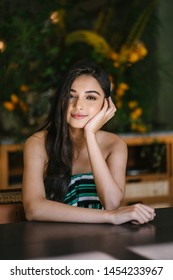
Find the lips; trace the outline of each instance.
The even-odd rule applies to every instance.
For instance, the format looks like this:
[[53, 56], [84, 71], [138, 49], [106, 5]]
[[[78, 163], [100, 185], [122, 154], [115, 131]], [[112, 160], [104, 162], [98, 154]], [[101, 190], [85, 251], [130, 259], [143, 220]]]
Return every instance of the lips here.
[[71, 116], [75, 119], [82, 119], [86, 117], [87, 117], [87, 115], [79, 114], [71, 114]]

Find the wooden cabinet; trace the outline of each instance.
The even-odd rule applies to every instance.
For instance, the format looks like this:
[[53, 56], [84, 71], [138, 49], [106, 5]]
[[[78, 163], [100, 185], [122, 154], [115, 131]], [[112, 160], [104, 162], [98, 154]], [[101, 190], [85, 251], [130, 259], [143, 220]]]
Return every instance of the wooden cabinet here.
[[[125, 198], [122, 205], [132, 204], [137, 202], [141, 202], [156, 207], [162, 207], [173, 206], [173, 133], [150, 133], [152, 134], [138, 135], [127, 134], [120, 136], [124, 139], [128, 146], [129, 154], [127, 168], [126, 185], [126, 189]], [[155, 152], [157, 152], [159, 162], [160, 166], [153, 162], [153, 165], [151, 161]], [[140, 154], [148, 148], [148, 157], [140, 157]], [[135, 152], [131, 153], [133, 149]]]
[[22, 177], [23, 169], [23, 144], [0, 144], [0, 189], [7, 189], [11, 188], [12, 189], [17, 188], [21, 188]]

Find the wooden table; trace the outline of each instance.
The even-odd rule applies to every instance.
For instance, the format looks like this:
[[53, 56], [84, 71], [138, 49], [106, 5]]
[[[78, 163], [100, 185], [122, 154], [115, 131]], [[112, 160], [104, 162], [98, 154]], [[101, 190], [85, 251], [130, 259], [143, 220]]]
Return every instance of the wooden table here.
[[157, 214], [155, 220], [147, 224], [141, 225], [135, 225], [128, 223], [119, 226], [115, 226], [110, 224], [88, 224], [66, 223], [30, 222], [21, 222], [17, 223], [0, 225], [0, 260], [10, 260], [25, 259], [60, 258], [70, 254], [83, 253], [97, 251], [105, 253], [117, 259], [147, 259], [143, 256], [135, 253], [129, 250], [129, 246], [146, 245], [165, 244], [169, 242], [173, 242], [173, 208], [164, 208], [155, 210]]

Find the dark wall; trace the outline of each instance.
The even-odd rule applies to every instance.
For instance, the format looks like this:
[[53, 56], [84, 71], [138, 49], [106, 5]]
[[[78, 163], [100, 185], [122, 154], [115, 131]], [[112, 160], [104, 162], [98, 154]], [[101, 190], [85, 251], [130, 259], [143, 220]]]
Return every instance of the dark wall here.
[[158, 48], [159, 76], [160, 86], [159, 84], [158, 101], [158, 113], [157, 117], [159, 122], [161, 123], [163, 128], [168, 127], [169, 129], [173, 129], [173, 28], [172, 30], [173, 22], [173, 17], [172, 13], [173, 9], [173, 0], [167, 0], [165, 1], [160, 1], [158, 12], [159, 20], [159, 25], [157, 41]]

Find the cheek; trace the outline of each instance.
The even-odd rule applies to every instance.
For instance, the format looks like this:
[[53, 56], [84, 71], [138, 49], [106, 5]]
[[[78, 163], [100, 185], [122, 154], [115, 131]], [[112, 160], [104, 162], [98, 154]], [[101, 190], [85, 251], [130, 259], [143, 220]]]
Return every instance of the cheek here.
[[90, 110], [94, 113], [97, 113], [102, 109], [103, 105], [103, 101], [100, 101], [102, 102], [98, 102], [97, 104], [94, 104], [90, 106]]
[[67, 114], [66, 115], [67, 121], [69, 119], [71, 108], [70, 107], [72, 106], [68, 105], [67, 110]]

